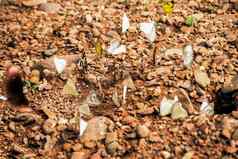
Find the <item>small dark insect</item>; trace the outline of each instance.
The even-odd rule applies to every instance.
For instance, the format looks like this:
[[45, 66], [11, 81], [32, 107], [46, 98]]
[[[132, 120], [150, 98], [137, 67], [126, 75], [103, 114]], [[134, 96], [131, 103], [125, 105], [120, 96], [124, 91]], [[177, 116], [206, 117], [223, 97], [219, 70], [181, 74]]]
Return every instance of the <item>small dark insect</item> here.
[[28, 104], [28, 101], [23, 92], [23, 89], [24, 83], [20, 74], [20, 72], [18, 68], [14, 66], [12, 66], [7, 70], [6, 79], [6, 87], [7, 97], [10, 103], [11, 103], [15, 105], [23, 105]]
[[224, 89], [220, 89], [220, 91], [219, 89], [216, 95], [215, 107], [214, 108], [215, 113], [220, 114], [227, 114], [232, 112], [233, 111], [238, 109], [238, 90], [226, 91]]

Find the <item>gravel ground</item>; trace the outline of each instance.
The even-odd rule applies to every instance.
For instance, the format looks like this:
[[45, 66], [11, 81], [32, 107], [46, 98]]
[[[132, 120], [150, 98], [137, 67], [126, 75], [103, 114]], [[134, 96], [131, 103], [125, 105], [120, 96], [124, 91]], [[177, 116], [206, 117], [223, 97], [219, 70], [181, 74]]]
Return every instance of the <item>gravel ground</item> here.
[[[237, 79], [238, 63], [238, 0], [191, 0], [166, 1], [160, 0], [72, 0], [68, 1], [24, 0], [0, 0], [0, 93], [1, 97], [0, 102], [0, 158], [39, 159], [67, 158], [74, 159], [128, 158], [183, 159], [201, 159], [205, 158], [230, 159], [238, 158], [238, 121], [237, 96], [223, 99], [223, 94], [219, 94], [222, 88], [229, 88], [233, 93], [238, 91]], [[20, 83], [15, 84], [12, 89], [24, 83], [24, 88], [19, 92], [29, 101], [25, 103], [14, 103], [9, 96], [9, 66], [17, 67], [20, 78]], [[122, 16], [129, 18], [130, 25], [122, 33]], [[146, 23], [147, 29], [152, 27], [148, 34], [141, 29], [141, 23]], [[231, 100], [235, 100], [235, 104], [231, 104]], [[3, 99], [8, 96], [8, 100]]]

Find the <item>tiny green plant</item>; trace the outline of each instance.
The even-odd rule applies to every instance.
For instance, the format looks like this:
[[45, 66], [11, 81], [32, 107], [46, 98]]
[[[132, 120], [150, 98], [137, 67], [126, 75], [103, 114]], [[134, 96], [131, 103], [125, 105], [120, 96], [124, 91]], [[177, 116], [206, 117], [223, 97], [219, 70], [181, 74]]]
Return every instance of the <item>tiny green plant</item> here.
[[24, 83], [25, 87], [30, 89], [32, 92], [32, 93], [36, 93], [38, 91], [39, 87], [39, 85], [33, 83], [28, 80], [25, 80]]
[[185, 24], [190, 27], [194, 25], [194, 21], [195, 21], [194, 17], [191, 15], [189, 16], [187, 16], [186, 19]]

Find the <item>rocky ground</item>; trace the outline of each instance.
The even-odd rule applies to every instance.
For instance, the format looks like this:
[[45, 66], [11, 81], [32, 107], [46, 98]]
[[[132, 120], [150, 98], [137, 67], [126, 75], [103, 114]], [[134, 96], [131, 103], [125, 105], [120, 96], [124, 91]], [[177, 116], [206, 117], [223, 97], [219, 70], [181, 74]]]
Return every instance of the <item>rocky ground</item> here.
[[[190, 1], [184, 0], [171, 1], [155, 0], [73, 0], [69, 1], [59, 0], [52, 1], [40, 0], [0, 0], [0, 103], [0, 158], [39, 159], [68, 158], [72, 159], [131, 158], [159, 158], [163, 159], [176, 158], [189, 159], [206, 158], [233, 159], [238, 158], [238, 124], [237, 95], [230, 98], [218, 93], [220, 89], [225, 87], [235, 92], [238, 87], [237, 81], [238, 61], [238, 0], [194, 0]], [[10, 72], [15, 69], [19, 72], [20, 82], [9, 85]], [[26, 102], [15, 102], [20, 93], [20, 98], [27, 98]], [[147, 31], [143, 30], [142, 25], [146, 25]], [[14, 88], [20, 87], [24, 85], [23, 90]]]

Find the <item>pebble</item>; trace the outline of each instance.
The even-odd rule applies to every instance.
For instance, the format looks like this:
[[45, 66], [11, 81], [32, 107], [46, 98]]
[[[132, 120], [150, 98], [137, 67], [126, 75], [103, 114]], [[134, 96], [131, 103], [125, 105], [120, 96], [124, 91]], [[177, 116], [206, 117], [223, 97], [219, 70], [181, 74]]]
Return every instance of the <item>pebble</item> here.
[[[45, 3], [41, 4], [39, 8], [43, 11], [47, 13], [58, 13], [60, 11], [61, 7], [59, 4], [55, 3]], [[57, 50], [58, 49], [51, 49], [51, 52], [54, 54]]]
[[34, 84], [39, 84], [40, 80], [40, 71], [36, 69], [35, 69], [33, 70], [32, 71], [30, 77], [30, 81]]
[[229, 139], [231, 138], [232, 134], [232, 133], [237, 126], [238, 128], [238, 120], [233, 119], [225, 117], [222, 122], [223, 124], [223, 126], [222, 135]]
[[166, 151], [162, 151], [161, 153], [164, 159], [168, 159], [172, 156], [171, 155], [170, 153]]
[[46, 50], [43, 52], [43, 55], [49, 57], [55, 54], [58, 50], [57, 48], [54, 48]]
[[117, 153], [117, 151], [121, 149], [121, 147], [119, 143], [115, 141], [107, 145], [107, 151], [108, 153], [113, 155]]
[[108, 144], [118, 140], [118, 136], [116, 132], [110, 132], [112, 133], [107, 133], [106, 136], [105, 143]]
[[172, 119], [183, 119], [187, 117], [188, 115], [187, 111], [182, 107], [181, 103], [179, 103], [177, 102], [173, 107], [171, 118], [172, 116]]
[[21, 113], [28, 113], [33, 112], [33, 109], [29, 107], [20, 107], [17, 111]]
[[165, 116], [171, 114], [173, 106], [176, 102], [177, 101], [173, 99], [172, 101], [172, 99], [168, 99], [165, 97], [164, 97], [161, 102], [160, 105], [160, 114], [161, 116]]
[[135, 139], [137, 137], [136, 132], [133, 132], [131, 133], [126, 134], [125, 138], [126, 137], [128, 139]]
[[63, 149], [66, 151], [70, 151], [70, 150], [72, 146], [70, 143], [66, 143], [63, 145]]
[[37, 115], [30, 113], [20, 113], [15, 116], [15, 120], [22, 123], [24, 125], [26, 125], [34, 123], [37, 121], [37, 122], [41, 122], [41, 120]]
[[85, 152], [73, 152], [71, 158], [72, 159], [87, 159], [87, 156]]
[[39, 5], [45, 3], [47, 3], [47, 0], [22, 0], [22, 4], [26, 6], [31, 7]]
[[83, 147], [82, 144], [78, 143], [76, 144], [72, 147], [73, 151], [77, 152], [81, 151], [82, 147]]
[[144, 125], [139, 125], [138, 127], [137, 125], [136, 131], [138, 136], [142, 138], [148, 137], [150, 133], [150, 130]]
[[189, 80], [185, 80], [187, 81], [183, 81], [180, 85], [180, 87], [184, 88], [185, 89], [190, 92], [193, 90], [192, 82]]
[[237, 119], [238, 119], [238, 111], [232, 111], [232, 116]]
[[55, 129], [57, 122], [55, 120], [51, 119], [47, 119], [44, 123], [43, 125], [43, 129], [46, 134], [49, 134], [55, 131]]
[[192, 158], [194, 154], [194, 153], [195, 152], [191, 151], [186, 153], [185, 154], [182, 159], [192, 159]]
[[91, 149], [95, 147], [96, 146], [96, 142], [94, 141], [86, 141], [85, 143], [84, 141], [84, 146], [87, 148]]
[[202, 87], [204, 88], [208, 86], [210, 84], [210, 80], [206, 72], [201, 70], [202, 69], [195, 69], [194, 74], [196, 82]]
[[97, 116], [99, 117], [95, 117], [88, 121], [88, 125], [86, 129], [80, 139], [82, 143], [86, 143], [88, 141], [96, 141], [104, 139], [108, 130], [109, 127], [113, 126], [113, 122], [108, 118], [101, 116]]
[[183, 62], [186, 67], [191, 67], [191, 66], [193, 62], [193, 57], [194, 57], [193, 53], [193, 49], [192, 45], [186, 45], [183, 50], [183, 59], [184, 61]]
[[16, 126], [15, 122], [12, 122], [12, 120], [9, 124], [8, 128], [9, 126], [9, 128], [12, 132], [16, 132]]
[[90, 158], [91, 159], [102, 159], [101, 155], [99, 154], [101, 153], [96, 152], [98, 153], [94, 153]]
[[18, 145], [14, 144], [13, 143], [12, 150], [12, 151], [23, 154], [25, 151], [26, 150], [22, 147]]
[[237, 127], [232, 136], [232, 139], [237, 140], [238, 140], [238, 129]]
[[178, 56], [182, 56], [183, 54], [183, 49], [179, 48], [168, 48], [170, 49], [166, 49], [164, 53], [166, 57], [167, 56], [176, 56], [174, 55]]

